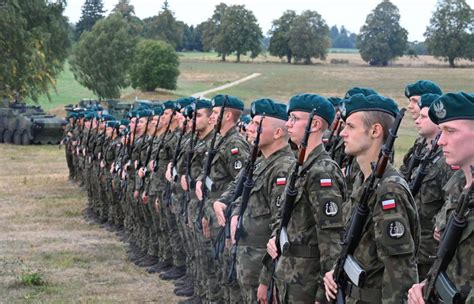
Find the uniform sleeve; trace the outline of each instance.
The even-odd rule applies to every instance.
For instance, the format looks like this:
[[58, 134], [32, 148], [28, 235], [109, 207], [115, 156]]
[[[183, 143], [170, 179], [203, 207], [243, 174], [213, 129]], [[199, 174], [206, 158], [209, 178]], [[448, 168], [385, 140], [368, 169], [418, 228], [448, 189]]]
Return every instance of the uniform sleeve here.
[[382, 289], [382, 303], [404, 303], [408, 290], [413, 284], [418, 282], [417, 267], [415, 257], [418, 241], [414, 239], [420, 235], [415, 230], [417, 223], [413, 223], [413, 218], [410, 218], [409, 214], [415, 212], [413, 209], [414, 204], [411, 198], [401, 186], [394, 183], [389, 183], [378, 188], [373, 214], [375, 242], [379, 258], [384, 266]]
[[312, 210], [317, 227], [318, 245], [320, 253], [320, 261], [321, 269], [318, 281], [319, 288], [315, 299], [323, 302], [325, 298], [322, 280], [325, 273], [331, 270], [341, 249], [340, 245], [341, 235], [344, 226], [343, 215], [343, 203], [345, 199], [346, 188], [342, 174], [339, 168], [334, 164], [324, 164], [324, 170], [317, 170], [318, 174], [309, 179], [313, 181], [309, 186], [308, 191]]
[[245, 168], [242, 168], [238, 175], [236, 177], [227, 187], [225, 191], [220, 197], [218, 200], [219, 201], [226, 204], [226, 205], [230, 205], [232, 202], [232, 200], [235, 195], [236, 188], [242, 176], [245, 172]]
[[250, 155], [249, 148], [248, 144], [242, 140], [233, 142], [231, 147], [224, 147], [220, 152], [224, 154], [225, 164], [227, 172], [235, 179], [241, 170], [244, 166], [245, 162], [251, 157]]

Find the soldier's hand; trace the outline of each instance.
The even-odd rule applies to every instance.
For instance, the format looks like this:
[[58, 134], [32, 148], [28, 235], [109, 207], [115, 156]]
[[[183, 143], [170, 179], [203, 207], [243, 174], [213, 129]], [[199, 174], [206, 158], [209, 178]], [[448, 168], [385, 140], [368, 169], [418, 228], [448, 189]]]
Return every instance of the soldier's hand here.
[[441, 233], [440, 231], [436, 226], [433, 233], [433, 237], [436, 241], [440, 242], [441, 240]]
[[148, 202], [148, 194], [147, 196], [146, 192], [142, 193], [142, 196], [141, 196], [143, 204], [147, 204]]
[[159, 198], [157, 198], [154, 203], [154, 205], [156, 213], [160, 213], [160, 203]]
[[276, 244], [276, 237], [272, 237], [267, 243], [267, 253], [273, 258], [271, 259], [276, 259], [278, 256], [278, 252]]
[[165, 173], [165, 178], [170, 182], [172, 182], [172, 176], [171, 172], [172, 164], [171, 162], [169, 163], [168, 164], [167, 169]]
[[201, 181], [197, 181], [196, 184], [195, 193], [198, 199], [201, 200], [202, 200], [203, 196], [202, 191], [202, 183]]
[[135, 190], [134, 193], [134, 199], [137, 200], [139, 196], [139, 194], [138, 190]]
[[226, 222], [224, 211], [227, 207], [225, 204], [219, 201], [215, 201], [213, 205], [213, 208], [217, 218], [218, 222], [219, 225], [223, 227], [225, 226]]
[[234, 215], [230, 220], [230, 239], [232, 242], [232, 244], [235, 244], [235, 231], [237, 231], [237, 222], [239, 221], [239, 217], [238, 215]]
[[104, 168], [105, 166], [105, 161], [103, 160], [101, 160], [100, 164], [100, 168]]
[[210, 238], [210, 235], [209, 222], [204, 216], [202, 219], [202, 225], [203, 233], [204, 237], [209, 238]]
[[425, 302], [423, 298], [423, 288], [425, 285], [426, 284], [426, 280], [420, 283], [416, 284], [415, 284], [409, 289], [408, 294], [408, 304], [424, 304]]
[[153, 160], [149, 162], [149, 167], [150, 171], [154, 171], [155, 170], [155, 166], [156, 164], [154, 160]]
[[114, 173], [114, 169], [115, 167], [116, 166], [112, 165], [109, 171], [111, 175], [112, 174]]
[[325, 288], [326, 299], [331, 302], [331, 299], [336, 299], [337, 290], [338, 288], [333, 276], [334, 270], [325, 273], [323, 280]]
[[188, 191], [188, 187], [187, 183], [186, 176], [182, 175], [181, 178], [181, 186], [184, 191]]
[[143, 179], [145, 175], [145, 171], [143, 167], [141, 167], [138, 171], [138, 176]]
[[259, 284], [257, 291], [257, 297], [258, 303], [263, 304], [269, 303], [267, 301], [267, 295], [268, 287], [267, 285]]

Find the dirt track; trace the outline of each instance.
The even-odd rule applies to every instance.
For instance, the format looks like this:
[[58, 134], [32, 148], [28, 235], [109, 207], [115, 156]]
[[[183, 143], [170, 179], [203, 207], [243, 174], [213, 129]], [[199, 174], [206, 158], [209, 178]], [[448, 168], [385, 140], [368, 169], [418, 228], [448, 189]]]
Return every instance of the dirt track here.
[[[150, 275], [126, 260], [126, 247], [115, 235], [96, 225], [90, 225], [83, 218], [81, 213], [86, 203], [86, 195], [74, 183], [67, 181], [67, 169], [64, 157], [64, 150], [58, 150], [58, 146], [17, 146], [0, 144], [0, 303], [22, 303], [26, 302], [45, 303], [124, 302], [128, 303], [147, 302], [174, 303], [181, 299], [173, 295], [173, 284], [159, 280], [158, 275]], [[39, 286], [31, 286], [23, 282], [36, 277], [41, 278], [45, 283]]]

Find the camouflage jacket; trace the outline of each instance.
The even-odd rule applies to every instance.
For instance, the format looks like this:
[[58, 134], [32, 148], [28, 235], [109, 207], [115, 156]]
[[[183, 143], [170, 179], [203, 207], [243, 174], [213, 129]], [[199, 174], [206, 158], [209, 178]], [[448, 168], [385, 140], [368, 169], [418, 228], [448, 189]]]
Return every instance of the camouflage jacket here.
[[[434, 218], [443, 205], [444, 204], [445, 194], [443, 187], [452, 175], [453, 171], [449, 165], [447, 165], [443, 156], [441, 146], [434, 156], [429, 162], [427, 169], [427, 174], [423, 180], [418, 193], [415, 197], [418, 213], [419, 214], [421, 234], [419, 256], [419, 263], [424, 264], [432, 264], [433, 260], [428, 257], [435, 255], [437, 244], [433, 237]], [[413, 181], [419, 172], [419, 168], [413, 173], [411, 181]]]
[[172, 159], [175, 149], [177, 141], [176, 135], [176, 131], [169, 131], [168, 134], [164, 133], [159, 136], [153, 143], [151, 160], [157, 160], [157, 167], [150, 177], [150, 195], [158, 193], [163, 191], [166, 185], [165, 172], [168, 164]]
[[[232, 128], [222, 137], [218, 136], [215, 146], [216, 153], [212, 161], [210, 173], [208, 177], [205, 177], [205, 168], [207, 159], [202, 163], [203, 169], [198, 179], [202, 181], [204, 187], [206, 187], [208, 191], [208, 199], [205, 206], [205, 216], [209, 219], [214, 219], [215, 224], [217, 225], [213, 208], [213, 202], [220, 197], [225, 190], [229, 183], [233, 181], [239, 173], [245, 162], [249, 156], [249, 146], [244, 137], [240, 134], [236, 128]], [[209, 187], [209, 181], [212, 181], [212, 187]]]
[[[279, 259], [275, 273], [278, 279], [291, 283], [303, 284], [300, 280], [304, 280], [305, 286], [311, 286], [313, 299], [324, 300], [324, 288], [322, 284], [322, 274], [330, 270], [334, 263], [337, 255], [340, 251], [340, 234], [344, 226], [342, 210], [342, 204], [346, 197], [346, 187], [343, 175], [337, 164], [332, 160], [322, 144], [311, 151], [301, 168], [301, 174], [298, 178], [295, 185], [298, 191], [287, 229], [290, 246], [288, 252], [283, 254]], [[272, 235], [276, 235], [278, 228], [275, 224]], [[294, 163], [289, 172], [293, 172]], [[290, 298], [289, 301], [298, 301]]]
[[[190, 190], [190, 194], [191, 198], [196, 199], [195, 190], [195, 183], [198, 179], [202, 172], [203, 167], [203, 163], [205, 163], [207, 154], [208, 147], [213, 137], [214, 131], [210, 131], [205, 137], [201, 138], [197, 138], [194, 148], [194, 152], [191, 160], [190, 167], [190, 172], [191, 184], [188, 186]], [[186, 153], [189, 153], [189, 149], [187, 149]]]
[[[368, 205], [370, 212], [361, 239], [354, 253], [355, 258], [367, 274], [367, 281], [361, 291], [369, 297], [370, 302], [381, 303], [404, 303], [408, 289], [418, 281], [416, 258], [420, 236], [419, 221], [415, 203], [406, 182], [392, 166], [388, 164], [385, 173], [377, 183], [376, 192], [369, 198]], [[368, 184], [369, 180], [364, 181], [362, 172], [360, 172], [354, 185], [354, 190], [351, 196], [351, 205], [356, 207], [363, 192], [364, 187]], [[347, 295], [352, 301], [361, 300], [357, 289]]]

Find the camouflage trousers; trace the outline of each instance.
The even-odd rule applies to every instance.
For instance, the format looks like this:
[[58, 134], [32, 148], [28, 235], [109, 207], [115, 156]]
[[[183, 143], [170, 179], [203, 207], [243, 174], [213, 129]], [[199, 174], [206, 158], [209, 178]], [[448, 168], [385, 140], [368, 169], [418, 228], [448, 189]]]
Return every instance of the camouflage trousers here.
[[259, 279], [262, 268], [262, 259], [266, 253], [266, 248], [260, 248], [245, 246], [239, 246], [237, 250], [237, 262], [236, 267], [237, 279], [240, 289], [243, 303], [257, 303], [257, 291], [259, 284]]

